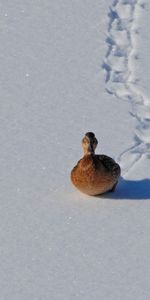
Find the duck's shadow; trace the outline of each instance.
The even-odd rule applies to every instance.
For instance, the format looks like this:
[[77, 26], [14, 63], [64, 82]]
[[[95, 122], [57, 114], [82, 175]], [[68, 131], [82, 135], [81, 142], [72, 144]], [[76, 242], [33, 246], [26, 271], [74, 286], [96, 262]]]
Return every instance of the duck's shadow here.
[[103, 195], [98, 196], [96, 197], [100, 197], [112, 199], [133, 200], [150, 200], [150, 179], [146, 178], [141, 180], [127, 180], [123, 178], [122, 177], [117, 187], [116, 188], [115, 192], [110, 192]]

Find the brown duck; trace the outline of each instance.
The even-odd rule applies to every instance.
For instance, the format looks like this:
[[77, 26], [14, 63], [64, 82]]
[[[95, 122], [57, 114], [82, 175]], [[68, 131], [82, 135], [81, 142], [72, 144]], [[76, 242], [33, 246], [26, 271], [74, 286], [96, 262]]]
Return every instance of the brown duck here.
[[81, 191], [89, 195], [96, 195], [104, 193], [110, 191], [115, 191], [121, 171], [120, 166], [111, 158], [105, 155], [96, 155], [95, 152], [98, 142], [93, 132], [87, 132], [82, 140], [82, 144], [84, 152], [84, 155], [82, 159], [80, 159], [76, 166], [75, 166], [71, 172], [71, 179], [73, 184]]

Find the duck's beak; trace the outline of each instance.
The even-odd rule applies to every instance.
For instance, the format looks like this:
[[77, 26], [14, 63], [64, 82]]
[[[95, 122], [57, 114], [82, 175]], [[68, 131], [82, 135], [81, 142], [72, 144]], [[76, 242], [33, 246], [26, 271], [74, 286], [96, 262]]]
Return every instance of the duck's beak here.
[[94, 151], [93, 144], [91, 142], [89, 145], [89, 152], [94, 153]]

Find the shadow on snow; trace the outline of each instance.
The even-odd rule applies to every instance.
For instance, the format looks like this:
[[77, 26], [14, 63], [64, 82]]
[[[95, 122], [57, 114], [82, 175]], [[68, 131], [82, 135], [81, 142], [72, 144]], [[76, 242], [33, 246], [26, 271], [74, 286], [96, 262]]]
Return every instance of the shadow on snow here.
[[122, 177], [114, 193], [112, 193], [110, 192], [104, 195], [98, 196], [99, 197], [114, 199], [118, 200], [122, 199], [123, 200], [150, 200], [150, 179], [147, 178], [139, 180], [127, 180], [123, 178]]

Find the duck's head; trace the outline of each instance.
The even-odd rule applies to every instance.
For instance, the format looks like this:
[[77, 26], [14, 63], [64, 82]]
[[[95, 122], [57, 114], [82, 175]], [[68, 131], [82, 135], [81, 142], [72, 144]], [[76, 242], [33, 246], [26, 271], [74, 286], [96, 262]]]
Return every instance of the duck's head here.
[[92, 132], [87, 132], [82, 140], [82, 144], [84, 153], [86, 155], [90, 154], [94, 154], [95, 152], [95, 150], [97, 146], [98, 142], [96, 138], [94, 133]]

